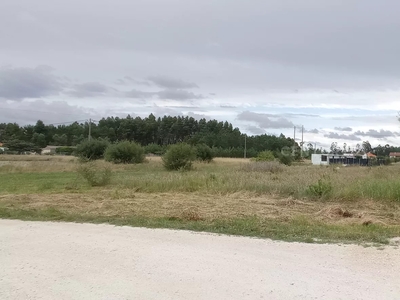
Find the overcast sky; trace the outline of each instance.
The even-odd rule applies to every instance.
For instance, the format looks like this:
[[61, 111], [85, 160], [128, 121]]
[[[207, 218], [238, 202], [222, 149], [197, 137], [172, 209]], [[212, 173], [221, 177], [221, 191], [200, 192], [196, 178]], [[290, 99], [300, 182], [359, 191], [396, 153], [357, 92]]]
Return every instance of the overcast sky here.
[[223, 121], [228, 120], [248, 134], [281, 133], [292, 136], [294, 126], [305, 128], [304, 140], [325, 147], [335, 141], [353, 146], [367, 139], [374, 145], [389, 143], [399, 145], [400, 125], [396, 118], [400, 105], [400, 17], [400, 1], [396, 0], [268, 0], [233, 1], [229, 0], [71, 0], [67, 1], [45, 0], [0, 0], [0, 122], [34, 123], [38, 118], [47, 123], [58, 123], [110, 116], [145, 115], [188, 115], [197, 118], [213, 118]]

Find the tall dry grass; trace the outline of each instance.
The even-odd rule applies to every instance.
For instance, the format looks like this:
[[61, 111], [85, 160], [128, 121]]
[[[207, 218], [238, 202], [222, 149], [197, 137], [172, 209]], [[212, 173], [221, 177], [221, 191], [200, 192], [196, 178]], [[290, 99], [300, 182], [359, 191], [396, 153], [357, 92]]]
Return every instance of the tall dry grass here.
[[[169, 172], [163, 169], [161, 159], [157, 157], [148, 157], [146, 163], [135, 165], [116, 165], [101, 161], [94, 162], [100, 167], [110, 167], [113, 173], [113, 179], [111, 184], [117, 188], [130, 189], [145, 193], [160, 193], [169, 192], [176, 193], [197, 192], [206, 194], [232, 194], [243, 192], [258, 196], [266, 195], [284, 197], [319, 199], [327, 201], [333, 199], [343, 201], [350, 201], [366, 199], [400, 202], [400, 164], [378, 167], [350, 167], [314, 166], [307, 164], [284, 167], [271, 170], [271, 166], [254, 167], [247, 159], [224, 159], [218, 158], [210, 164], [195, 163], [193, 172]], [[74, 157], [33, 157], [21, 156], [13, 157], [2, 155], [0, 163], [0, 174], [14, 174], [0, 183], [0, 189], [7, 191], [9, 184], [21, 185], [21, 191], [29, 192], [29, 186], [35, 187], [35, 180], [39, 180], [59, 183], [69, 180], [77, 170], [79, 163]], [[309, 191], [316, 190], [309, 187], [318, 185], [322, 178], [329, 188], [329, 192], [322, 198], [317, 191], [313, 198]], [[50, 189], [59, 192], [65, 187], [56, 185]], [[41, 173], [41, 176], [34, 176], [35, 173]], [[30, 158], [26, 162], [22, 158]]]

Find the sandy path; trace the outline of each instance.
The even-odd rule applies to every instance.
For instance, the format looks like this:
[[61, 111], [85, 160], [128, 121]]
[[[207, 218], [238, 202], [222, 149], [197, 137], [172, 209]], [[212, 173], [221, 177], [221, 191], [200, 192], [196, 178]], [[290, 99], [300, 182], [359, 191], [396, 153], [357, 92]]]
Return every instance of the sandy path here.
[[320, 245], [277, 242], [266, 240], [192, 233], [183, 231], [159, 230], [86, 224], [28, 222], [0, 220], [0, 299], [193, 299], [400, 299], [400, 249], [390, 248], [382, 250], [357, 246]]

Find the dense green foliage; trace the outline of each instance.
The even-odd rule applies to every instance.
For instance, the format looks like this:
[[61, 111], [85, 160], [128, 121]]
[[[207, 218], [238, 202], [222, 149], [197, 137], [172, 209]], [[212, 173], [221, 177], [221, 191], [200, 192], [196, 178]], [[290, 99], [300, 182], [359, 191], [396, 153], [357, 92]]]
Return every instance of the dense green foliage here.
[[[197, 120], [191, 117], [171, 116], [165, 116], [161, 118], [157, 118], [152, 114], [145, 118], [127, 116], [126, 118], [112, 117], [104, 118], [91, 125], [91, 136], [95, 139], [106, 139], [113, 143], [125, 140], [134, 141], [145, 147], [145, 152], [160, 155], [164, 154], [168, 145], [184, 142], [195, 146], [200, 144], [204, 144], [212, 148], [216, 157], [244, 157], [244, 136], [238, 128], [234, 128], [231, 123], [203, 119]], [[0, 123], [0, 142], [4, 143], [13, 140], [18, 140], [31, 143], [40, 148], [50, 145], [65, 146], [76, 146], [87, 138], [89, 134], [89, 122], [81, 123], [76, 122], [69, 125], [45, 125], [42, 121], [38, 121], [35, 126], [29, 125], [21, 127], [14, 123]], [[264, 134], [257, 136], [248, 136], [246, 157], [255, 157], [258, 152], [266, 150], [279, 151], [284, 147], [292, 147], [294, 143], [292, 138]]]
[[204, 144], [200, 144], [196, 146], [196, 153], [197, 159], [203, 162], [210, 162], [213, 160], [214, 156], [213, 150], [208, 146]]
[[255, 161], [274, 161], [275, 159], [274, 153], [271, 151], [263, 151], [259, 153], [258, 154], [255, 158], [252, 159]]
[[140, 145], [136, 143], [128, 141], [118, 142], [120, 143], [111, 144], [106, 150], [104, 156], [106, 161], [109, 161], [115, 163], [131, 163], [135, 164], [144, 162], [145, 157], [145, 153], [144, 148]]
[[61, 146], [63, 147], [56, 148], [56, 150], [55, 150], [57, 154], [68, 155], [72, 155], [74, 153], [75, 149], [76, 148], [65, 146]]
[[4, 142], [4, 147], [8, 149], [7, 152], [11, 154], [21, 154], [31, 152], [39, 153], [41, 152], [41, 148], [33, 143], [14, 139], [10, 140], [8, 140], [5, 144]]
[[196, 149], [190, 145], [183, 143], [178, 143], [180, 144], [171, 145], [166, 152], [162, 158], [163, 163], [164, 167], [168, 170], [191, 170], [193, 161], [196, 159]]
[[77, 145], [76, 150], [75, 152], [77, 156], [86, 160], [95, 160], [103, 158], [105, 151], [109, 144], [106, 140], [98, 139], [93, 139], [89, 140], [85, 140], [79, 144]]

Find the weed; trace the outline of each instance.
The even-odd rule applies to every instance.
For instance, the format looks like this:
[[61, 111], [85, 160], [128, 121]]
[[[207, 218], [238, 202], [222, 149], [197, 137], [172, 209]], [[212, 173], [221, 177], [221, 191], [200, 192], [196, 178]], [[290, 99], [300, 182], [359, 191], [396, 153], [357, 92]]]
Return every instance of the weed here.
[[111, 180], [112, 174], [111, 168], [107, 166], [102, 167], [98, 167], [94, 162], [88, 162], [86, 163], [81, 163], [78, 168], [78, 172], [86, 181], [89, 185], [93, 187], [100, 186], [105, 186], [109, 184]]
[[323, 197], [327, 197], [332, 193], [333, 189], [332, 183], [330, 182], [329, 178], [324, 176], [317, 181], [317, 183], [308, 186], [307, 193], [311, 196], [322, 198]]

